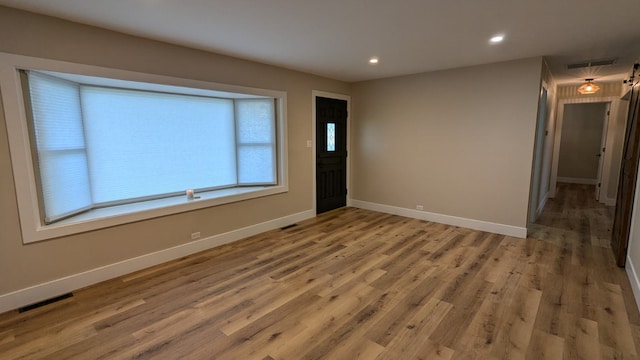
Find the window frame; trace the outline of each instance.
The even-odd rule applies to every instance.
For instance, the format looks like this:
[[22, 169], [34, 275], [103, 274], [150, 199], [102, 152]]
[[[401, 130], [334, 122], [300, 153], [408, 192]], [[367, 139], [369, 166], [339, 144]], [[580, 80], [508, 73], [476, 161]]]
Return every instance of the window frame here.
[[[287, 95], [285, 91], [263, 89], [123, 70], [10, 54], [0, 52], [0, 90], [9, 140], [9, 145], [22, 233], [22, 240], [24, 244], [95, 230], [158, 217], [272, 195], [288, 192], [287, 149], [287, 126], [286, 122]], [[203, 192], [198, 194], [202, 198], [195, 200], [188, 200], [185, 195], [151, 201], [115, 206], [93, 210], [70, 218], [49, 224], [44, 223], [43, 213], [33, 155], [35, 148], [32, 144], [20, 74], [20, 70], [48, 71], [121, 80], [153, 84], [159, 86], [175, 86], [188, 88], [214, 96], [229, 94], [271, 97], [275, 99], [276, 113], [276, 184], [271, 186], [248, 186]]]

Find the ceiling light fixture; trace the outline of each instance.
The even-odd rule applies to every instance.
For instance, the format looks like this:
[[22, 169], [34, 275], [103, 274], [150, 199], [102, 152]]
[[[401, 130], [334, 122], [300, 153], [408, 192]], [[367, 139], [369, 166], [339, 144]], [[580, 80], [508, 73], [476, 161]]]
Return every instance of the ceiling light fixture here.
[[586, 82], [580, 86], [577, 90], [579, 93], [584, 95], [593, 94], [600, 90], [600, 86], [593, 82], [594, 79], [590, 78], [588, 78], [584, 80], [586, 81]]
[[372, 64], [377, 64], [379, 63], [379, 59], [377, 57], [373, 57], [369, 59], [369, 63]]
[[504, 39], [504, 35], [495, 35], [490, 39], [490, 43], [499, 43], [503, 41]]

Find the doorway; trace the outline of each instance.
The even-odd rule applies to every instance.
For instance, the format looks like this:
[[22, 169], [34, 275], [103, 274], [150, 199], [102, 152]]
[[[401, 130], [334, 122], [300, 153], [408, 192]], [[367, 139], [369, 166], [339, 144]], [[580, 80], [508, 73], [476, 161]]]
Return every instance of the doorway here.
[[556, 195], [557, 183], [565, 181], [575, 183], [581, 181], [580, 178], [572, 178], [565, 173], [559, 174], [561, 143], [566, 134], [563, 132], [565, 115], [566, 110], [575, 105], [581, 106], [595, 104], [602, 104], [597, 106], [606, 106], [606, 120], [602, 127], [601, 138], [602, 143], [598, 151], [590, 153], [591, 160], [597, 163], [601, 171], [589, 180], [581, 180], [589, 184], [600, 185], [599, 188], [594, 187], [594, 199], [597, 191], [598, 201], [608, 206], [614, 206], [616, 201], [615, 196], [617, 188], [618, 174], [620, 167], [620, 158], [622, 150], [622, 139], [624, 135], [624, 127], [626, 107], [617, 96], [604, 96], [600, 97], [562, 99], [558, 101], [555, 129], [552, 160], [550, 166], [551, 173], [549, 186], [548, 197], [553, 199]]
[[594, 199], [599, 201], [601, 194], [606, 195], [602, 189], [603, 157], [606, 150], [606, 144], [609, 108], [610, 103], [588, 103], [584, 104], [565, 104], [564, 108], [562, 124], [557, 174], [557, 182], [590, 185], [594, 185]]
[[348, 104], [346, 100], [319, 96], [315, 96], [315, 119], [316, 187], [316, 213], [319, 214], [327, 211], [346, 206], [347, 202], [347, 130]]

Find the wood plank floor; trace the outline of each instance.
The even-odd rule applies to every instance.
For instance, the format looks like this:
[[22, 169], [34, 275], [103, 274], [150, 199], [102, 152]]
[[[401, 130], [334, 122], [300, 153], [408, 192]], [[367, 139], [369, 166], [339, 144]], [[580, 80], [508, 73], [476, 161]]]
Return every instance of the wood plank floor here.
[[514, 238], [352, 208], [339, 209], [284, 230], [276, 230], [74, 292], [74, 297], [23, 313], [11, 312], [0, 315], [0, 359], [493, 359], [636, 359], [640, 348], [640, 319], [625, 272], [615, 266], [608, 244], [612, 211], [591, 200], [590, 187], [561, 184], [557, 199], [551, 200], [529, 239]]

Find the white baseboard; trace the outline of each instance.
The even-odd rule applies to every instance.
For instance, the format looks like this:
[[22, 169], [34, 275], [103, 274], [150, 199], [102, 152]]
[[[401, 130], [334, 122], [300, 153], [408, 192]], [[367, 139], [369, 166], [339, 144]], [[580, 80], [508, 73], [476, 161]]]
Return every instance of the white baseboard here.
[[625, 269], [629, 279], [632, 289], [635, 301], [638, 308], [640, 311], [640, 280], [637, 273], [636, 274], [635, 268], [631, 259], [628, 255], [627, 258]]
[[577, 184], [592, 185], [597, 185], [598, 181], [597, 179], [580, 178], [562, 177], [558, 177], [556, 182], [569, 183]]
[[354, 207], [391, 214], [407, 217], [467, 228], [521, 238], [526, 238], [527, 234], [527, 229], [523, 227], [518, 227], [509, 225], [494, 223], [471, 219], [452, 216], [410, 209], [352, 199], [348, 202]]
[[151, 253], [62, 278], [9, 293], [0, 295], [0, 313], [12, 310], [54, 297], [91, 285], [176, 259], [264, 232], [286, 226], [311, 218], [315, 216], [313, 210], [306, 211], [257, 224], [183, 244], [178, 246]]

